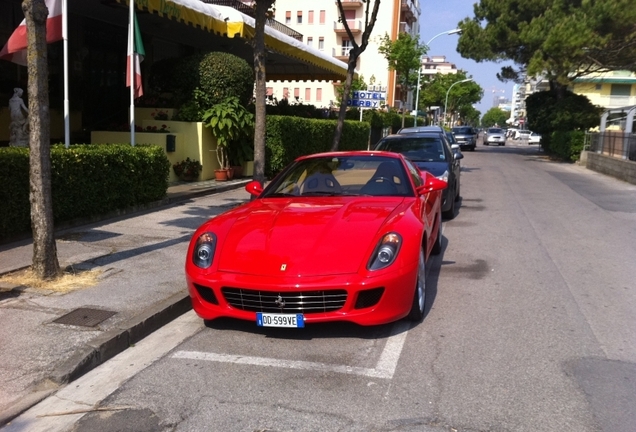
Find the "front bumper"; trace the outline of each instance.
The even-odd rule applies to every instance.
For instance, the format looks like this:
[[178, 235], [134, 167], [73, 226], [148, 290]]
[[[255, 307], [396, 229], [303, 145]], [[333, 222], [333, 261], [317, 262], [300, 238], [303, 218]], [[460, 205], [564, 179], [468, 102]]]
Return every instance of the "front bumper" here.
[[[279, 297], [289, 299], [302, 292], [346, 292], [346, 300], [337, 310], [304, 312], [304, 323], [314, 323], [334, 321], [347, 321], [362, 325], [378, 325], [401, 319], [409, 313], [412, 303], [417, 272], [417, 261], [408, 266], [396, 267], [395, 271], [387, 272], [375, 277], [364, 277], [357, 274], [291, 278], [293, 277], [279, 278], [223, 273], [218, 272], [210, 275], [186, 274], [187, 284], [193, 307], [198, 316], [206, 320], [227, 317], [256, 322], [256, 310], [246, 310], [232, 298], [226, 298], [229, 289], [235, 294], [239, 289], [252, 294], [261, 293], [263, 298]], [[362, 297], [378, 293], [378, 288], [384, 288], [378, 300], [369, 300]], [[284, 306], [278, 313], [297, 313], [297, 310], [286, 310]], [[276, 307], [272, 304], [266, 307]], [[266, 312], [271, 310], [259, 310]]]

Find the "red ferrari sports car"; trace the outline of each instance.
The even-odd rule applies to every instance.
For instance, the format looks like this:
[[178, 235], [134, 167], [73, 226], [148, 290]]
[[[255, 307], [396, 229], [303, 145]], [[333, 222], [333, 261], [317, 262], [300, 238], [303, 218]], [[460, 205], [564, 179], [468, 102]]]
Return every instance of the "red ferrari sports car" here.
[[425, 312], [425, 266], [429, 255], [441, 252], [441, 192], [448, 184], [419, 169], [401, 154], [385, 152], [354, 151], [325, 153], [301, 157], [289, 165], [263, 189], [255, 180], [245, 187], [256, 199], [207, 221], [194, 234], [188, 248], [185, 270], [189, 292], [195, 312], [205, 320], [227, 317], [253, 321], [258, 326], [281, 327], [304, 327], [305, 323], [348, 321], [363, 325], [377, 325], [405, 318], [420, 322]]

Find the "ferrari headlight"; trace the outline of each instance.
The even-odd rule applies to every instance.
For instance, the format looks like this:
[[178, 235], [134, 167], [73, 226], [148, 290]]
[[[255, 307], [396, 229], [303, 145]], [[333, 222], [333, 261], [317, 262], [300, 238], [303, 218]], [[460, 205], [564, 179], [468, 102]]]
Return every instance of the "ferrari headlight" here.
[[207, 232], [200, 235], [196, 241], [193, 251], [192, 261], [196, 266], [204, 269], [210, 267], [212, 263], [216, 246], [216, 236], [212, 233]]
[[437, 178], [446, 182], [448, 182], [449, 174], [448, 170], [446, 170], [442, 175], [438, 176], [437, 177]]
[[399, 251], [402, 240], [399, 234], [395, 233], [387, 233], [379, 242], [372, 255], [367, 267], [371, 271], [385, 268], [392, 264], [395, 260]]

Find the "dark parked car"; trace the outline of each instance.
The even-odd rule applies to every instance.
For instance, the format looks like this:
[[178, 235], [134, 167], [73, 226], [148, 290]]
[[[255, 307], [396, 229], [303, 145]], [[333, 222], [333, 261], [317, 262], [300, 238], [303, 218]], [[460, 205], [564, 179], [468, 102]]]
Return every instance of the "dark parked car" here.
[[476, 147], [477, 137], [478, 133], [476, 129], [472, 127], [468, 126], [461, 126], [457, 127], [453, 127], [452, 131], [456, 138], [457, 142], [462, 150], [467, 149], [474, 151]]
[[460, 151], [454, 152], [445, 135], [435, 132], [422, 132], [391, 135], [385, 137], [376, 144], [374, 150], [379, 150], [400, 153], [408, 158], [421, 170], [426, 171], [447, 182], [448, 186], [442, 193], [442, 210], [444, 218], [451, 219], [455, 217], [455, 206], [460, 197], [460, 161], [463, 157]]

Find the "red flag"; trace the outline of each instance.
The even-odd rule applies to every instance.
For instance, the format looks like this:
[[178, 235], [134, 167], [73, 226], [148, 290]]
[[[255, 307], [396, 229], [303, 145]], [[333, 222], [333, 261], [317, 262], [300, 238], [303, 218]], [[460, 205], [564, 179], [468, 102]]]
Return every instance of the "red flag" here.
[[[27, 31], [26, 26], [26, 22], [24, 19], [12, 34], [7, 42], [0, 52], [0, 59], [2, 59], [26, 66]], [[44, 0], [49, 12], [46, 27], [46, 37], [47, 43], [52, 43], [63, 39], [62, 30], [62, 0]]]

